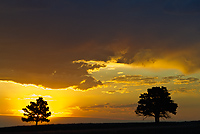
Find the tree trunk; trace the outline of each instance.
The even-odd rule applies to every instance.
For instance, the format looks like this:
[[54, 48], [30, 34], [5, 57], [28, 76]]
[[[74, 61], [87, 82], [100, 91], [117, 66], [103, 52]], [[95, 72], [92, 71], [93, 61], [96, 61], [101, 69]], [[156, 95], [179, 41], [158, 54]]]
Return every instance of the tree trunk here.
[[36, 121], [36, 127], [38, 124], [39, 118], [37, 114]]
[[159, 114], [155, 114], [155, 123], [159, 123]]

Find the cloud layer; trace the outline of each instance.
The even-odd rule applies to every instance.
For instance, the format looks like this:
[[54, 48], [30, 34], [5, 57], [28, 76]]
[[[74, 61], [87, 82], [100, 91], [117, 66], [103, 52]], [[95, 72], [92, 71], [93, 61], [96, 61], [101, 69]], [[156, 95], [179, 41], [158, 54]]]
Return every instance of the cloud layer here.
[[79, 107], [75, 106], [77, 107], [72, 107], [73, 110], [75, 108], [82, 111], [88, 111], [103, 112], [116, 113], [129, 112], [133, 112], [137, 106], [137, 104], [125, 104], [117, 105], [113, 105], [109, 103], [104, 103], [106, 104], [96, 104], [91, 106]]
[[137, 86], [138, 85], [150, 85], [155, 84], [158, 82], [155, 80], [159, 78], [157, 77], [145, 77], [141, 75], [122, 75], [114, 78], [110, 81], [107, 82], [122, 83], [127, 83], [132, 84]]
[[[95, 1], [91, 0], [79, 1], [70, 1], [60, 0], [58, 3], [52, 0], [34, 1], [0, 1], [0, 12], [1, 18], [0, 27], [1, 31], [0, 36], [0, 79], [6, 79], [21, 83], [30, 83], [52, 88], [66, 88], [71, 86], [75, 86], [84, 90], [103, 84], [99, 81], [92, 77], [88, 71], [105, 67], [102, 63], [94, 65], [84, 62], [76, 63], [72, 62], [82, 60], [88, 61], [92, 60], [97, 61], [106, 61], [130, 64], [140, 66], [159, 68], [174, 68], [182, 70], [185, 73], [193, 73], [199, 71], [200, 67], [199, 59], [200, 55], [200, 25], [200, 2], [196, 0], [170, 1], [162, 1], [148, 0], [140, 1], [136, 0], [130, 1]], [[85, 83], [80, 84], [83, 80]]]

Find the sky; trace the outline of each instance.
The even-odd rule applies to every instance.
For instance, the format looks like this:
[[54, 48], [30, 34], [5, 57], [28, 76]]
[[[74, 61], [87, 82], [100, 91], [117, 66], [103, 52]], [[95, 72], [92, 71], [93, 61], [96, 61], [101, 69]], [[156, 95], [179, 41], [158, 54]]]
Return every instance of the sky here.
[[171, 95], [173, 101], [178, 104], [177, 115], [171, 117], [171, 121], [200, 120], [200, 114], [200, 47], [200, 0], [194, 0], [113, 0], [49, 0], [1, 0], [0, 3], [0, 75], [0, 116], [23, 116], [22, 109], [28, 105], [30, 101], [34, 101], [39, 97], [43, 97], [48, 103], [53, 117], [77, 117], [100, 118], [135, 121], [144, 119], [135, 114], [135, 110], [139, 99], [139, 95], [147, 91], [148, 88], [166, 86]]

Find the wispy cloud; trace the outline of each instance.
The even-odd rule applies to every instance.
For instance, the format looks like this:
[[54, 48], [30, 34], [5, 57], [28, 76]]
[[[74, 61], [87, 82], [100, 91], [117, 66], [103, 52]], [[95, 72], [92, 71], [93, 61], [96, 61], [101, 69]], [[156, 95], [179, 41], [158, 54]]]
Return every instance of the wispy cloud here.
[[183, 77], [185, 75], [177, 75], [173, 76], [169, 76], [163, 77], [161, 82], [160, 83], [166, 84], [171, 82], [172, 80]]
[[35, 100], [39, 97], [42, 97], [48, 99], [48, 100], [48, 101], [55, 101], [53, 100], [49, 100], [49, 99], [52, 99], [52, 96], [48, 95], [39, 95], [33, 94], [31, 95], [27, 95], [23, 98], [18, 98], [18, 100]]
[[145, 77], [141, 75], [122, 75], [117, 77], [116, 77], [109, 81], [107, 82], [120, 83], [124, 83], [124, 84], [126, 83], [138, 85], [153, 85], [157, 83], [157, 81], [155, 81], [159, 78], [157, 77]]
[[102, 93], [110, 94], [121, 93], [121, 94], [133, 92], [126, 89], [128, 88], [120, 88], [116, 90], [114, 90], [102, 91]]
[[174, 84], [188, 84], [196, 82], [200, 79], [199, 78], [191, 77], [187, 78], [182, 78], [176, 79], [174, 80]]
[[182, 87], [172, 90], [169, 91], [173, 94], [174, 93], [189, 93], [193, 92], [193, 93], [197, 91], [196, 89], [190, 89], [185, 87]]
[[130, 104], [129, 104], [113, 105], [109, 103], [104, 103], [106, 104], [96, 104], [91, 106], [79, 107], [80, 106], [71, 107], [72, 109], [76, 108], [75, 109], [83, 111], [92, 111], [101, 112], [101, 111], [114, 113], [119, 112], [133, 112], [134, 110], [137, 106], [138, 105], [134, 103]]

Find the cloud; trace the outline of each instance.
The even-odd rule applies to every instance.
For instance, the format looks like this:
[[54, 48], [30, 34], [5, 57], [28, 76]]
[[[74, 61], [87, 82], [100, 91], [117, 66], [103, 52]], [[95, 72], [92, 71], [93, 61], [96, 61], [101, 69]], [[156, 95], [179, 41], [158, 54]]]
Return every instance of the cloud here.
[[193, 77], [188, 77], [184, 75], [180, 74], [182, 75], [173, 75], [159, 78], [159, 77], [144, 76], [140, 75], [123, 75], [115, 77], [112, 79], [104, 82], [104, 85], [110, 85], [110, 88], [113, 84], [114, 88], [116, 88], [118, 87], [114, 84], [121, 84], [124, 86], [121, 88], [111, 90], [103, 91], [101, 92], [103, 93], [109, 94], [122, 93], [129, 93], [132, 91], [127, 90], [127, 87], [134, 86], [151, 85], [160, 85], [162, 86], [164, 84], [176, 84], [174, 85], [181, 84], [192, 84], [199, 83], [199, 78]]
[[[105, 64], [95, 64], [87, 62], [89, 61], [101, 61], [106, 63], [110, 62], [130, 64], [134, 66], [143, 66], [157, 69], [162, 68], [178, 69], [186, 73], [194, 73], [200, 70], [199, 54], [200, 46], [200, 39], [199, 14], [195, 13], [191, 15], [192, 12], [199, 12], [199, 2], [196, 0], [185, 0], [181, 1], [179, 6], [179, 1], [159, 1], [150, 0], [140, 1], [136, 0], [124, 2], [125, 1], [100, 1], [86, 0], [85, 2], [79, 1], [70, 1], [60, 0], [59, 2], [50, 0], [37, 1], [0, 1], [0, 10], [1, 18], [0, 27], [1, 31], [0, 36], [0, 61], [1, 65], [0, 70], [0, 79], [11, 80], [20, 83], [40, 85], [54, 89], [61, 88], [65, 88], [79, 85], [83, 80], [88, 79], [90, 84], [92, 80], [94, 86], [98, 81], [86, 76], [93, 72], [105, 67]], [[173, 13], [178, 11], [183, 13], [189, 12], [190, 16], [179, 14], [176, 18]], [[143, 80], [144, 84], [155, 84], [154, 80]]]
[[29, 96], [34, 97], [42, 97], [40, 96], [47, 98], [53, 98], [49, 95], [45, 95], [45, 96], [33, 94]]
[[102, 91], [102, 93], [111, 94], [113, 94], [117, 92], [116, 90], [111, 90], [109, 91]]
[[141, 65], [140, 64], [144, 66], [149, 63], [154, 63], [156, 60], [156, 54], [151, 51], [153, 50], [147, 49], [143, 49], [145, 50], [141, 50], [135, 54], [132, 60], [134, 60], [131, 62], [137, 65]]
[[[88, 89], [86, 88], [93, 88], [99, 86], [97, 85], [102, 85], [102, 82], [90, 76], [89, 75], [87, 71], [88, 68], [82, 68], [78, 66], [80, 65], [75, 65], [69, 64], [70, 65], [66, 68], [70, 70], [66, 70], [58, 69], [55, 71], [47, 71], [48, 69], [43, 72], [38, 72], [35, 70], [33, 70], [33, 73], [30, 69], [28, 72], [16, 70], [17, 71], [11, 71], [7, 70], [2, 73], [5, 77], [4, 76], [3, 80], [10, 80], [15, 81], [19, 83], [25, 84], [29, 84], [32, 83], [36, 85], [42, 86], [45, 88], [51, 88], [53, 89], [64, 88], [62, 89], [67, 88], [74, 86], [75, 88], [73, 89], [86, 90]], [[82, 81], [85, 80], [85, 82], [80, 84], [81, 80]]]
[[35, 100], [39, 97], [44, 97], [42, 98], [49, 99], [47, 100], [50, 101], [56, 101], [54, 100], [49, 100], [50, 99], [52, 99], [52, 96], [48, 95], [39, 95], [33, 94], [31, 95], [27, 95], [26, 97], [22, 98], [18, 98], [18, 100]]
[[195, 92], [197, 90], [195, 89], [189, 89], [185, 87], [181, 87], [170, 91], [173, 95], [173, 93], [184, 93]]
[[75, 108], [82, 111], [93, 111], [100, 112], [104, 111], [113, 113], [120, 112], [125, 112], [132, 111], [130, 112], [134, 111], [134, 110], [137, 106], [138, 105], [134, 103], [130, 104], [113, 105], [110, 104], [110, 103], [107, 103], [103, 104], [96, 104], [91, 106], [79, 107], [76, 106], [71, 108], [73, 109]]
[[187, 77], [189, 78], [179, 78], [174, 80], [174, 84], [188, 84], [193, 83], [199, 81], [199, 78], [191, 77]]
[[162, 78], [162, 82], [161, 80], [160, 83], [166, 84], [170, 82], [171, 80], [183, 77], [185, 75], [176, 75], [174, 76], [167, 76]]
[[117, 74], [123, 74], [123, 72], [117, 72]]
[[125, 83], [134, 84], [135, 86], [142, 85], [153, 85], [157, 83], [156, 79], [158, 79], [158, 77], [145, 77], [141, 75], [123, 75], [116, 77], [109, 81], [107, 82], [121, 83]]
[[[199, 60], [198, 57], [200, 56], [197, 50], [193, 50], [195, 49], [199, 49], [200, 48], [198, 44], [200, 43], [200, 41], [197, 42], [199, 43], [196, 43], [190, 47], [186, 47], [185, 45], [185, 49], [181, 50], [175, 50], [178, 48], [174, 48], [174, 50], [167, 48], [167, 44], [162, 47], [153, 48], [149, 49], [140, 49], [136, 52], [134, 53], [135, 50], [131, 50], [136, 48], [131, 48], [126, 54], [118, 58], [117, 61], [119, 63], [125, 63], [130, 64], [134, 66], [139, 66], [153, 68], [158, 69], [162, 68], [167, 69], [178, 69], [182, 71], [183, 73], [187, 74], [191, 73], [198, 72], [200, 68], [200, 65], [198, 61]], [[168, 42], [166, 41], [165, 41], [163, 42]], [[188, 51], [185, 50], [188, 49]], [[138, 49], [137, 47], [136, 50]]]
[[111, 94], [119, 93], [124, 94], [124, 93], [128, 93], [132, 92], [126, 89], [128, 88], [121, 88], [116, 90], [102, 91], [102, 93]]
[[76, 60], [78, 61], [73, 61], [73, 63], [80, 64], [80, 68], [82, 68], [86, 70], [87, 70], [88, 73], [91, 74], [94, 72], [100, 71], [98, 70], [101, 68], [105, 68], [106, 66], [106, 62], [100, 61], [90, 61], [80, 60]]
[[196, 82], [200, 81], [199, 80], [199, 78], [193, 77], [187, 77], [184, 75], [174, 75], [176, 76], [171, 76], [163, 77], [161, 81], [160, 82], [161, 84], [165, 84], [170, 83], [173, 79], [174, 83], [175, 84], [188, 84]]
[[194, 77], [182, 78], [186, 75], [181, 75], [169, 76], [163, 77], [161, 81], [157, 81], [158, 77], [145, 77], [141, 75], [123, 75], [116, 77], [109, 81], [107, 82], [121, 83], [125, 83], [132, 84], [130, 83], [137, 85], [137, 86], [140, 85], [148, 85], [161, 84], [165, 84], [170, 83], [173, 79], [174, 83], [175, 84], [188, 84], [196, 82], [200, 81], [199, 80], [199, 78]]
[[74, 87], [76, 90], [80, 90], [85, 91], [86, 90], [95, 88], [104, 84], [99, 80], [97, 80], [93, 77], [89, 76], [90, 77], [87, 76], [85, 77], [86, 79], [80, 82], [80, 84], [74, 86]]

